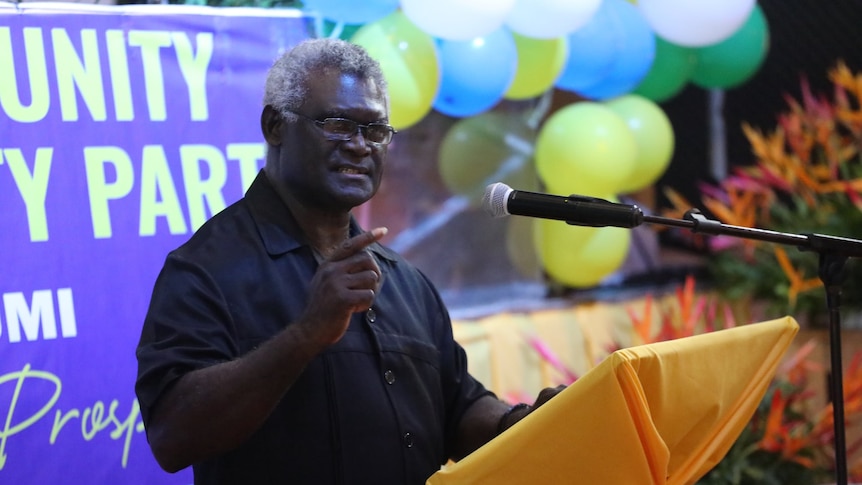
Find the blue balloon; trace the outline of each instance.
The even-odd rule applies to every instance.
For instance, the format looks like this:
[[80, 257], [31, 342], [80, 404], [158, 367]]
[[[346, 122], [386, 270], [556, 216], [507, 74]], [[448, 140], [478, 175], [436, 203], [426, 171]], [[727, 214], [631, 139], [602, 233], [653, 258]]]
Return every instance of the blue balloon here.
[[361, 1], [345, 0], [304, 0], [304, 10], [316, 12], [325, 19], [346, 24], [362, 24], [374, 22], [394, 12], [400, 5], [400, 0], [365, 0]]
[[555, 83], [556, 88], [574, 92], [594, 85], [607, 76], [611, 70], [619, 49], [620, 37], [616, 30], [616, 19], [615, 8], [610, 1], [603, 1], [591, 19], [581, 27], [568, 35], [569, 47], [567, 62], [561, 75]]
[[575, 91], [586, 98], [599, 100], [603, 100], [629, 93], [646, 77], [654, 61], [656, 49], [656, 37], [650, 26], [638, 8], [625, 0], [606, 0], [602, 2], [612, 8], [615, 20], [615, 34], [618, 40], [618, 50], [614, 61], [608, 74], [593, 85]]
[[441, 84], [433, 106], [435, 110], [452, 117], [466, 117], [478, 114], [490, 109], [501, 99], [515, 77], [517, 66], [517, 47], [513, 36], [507, 28], [502, 27], [487, 35], [467, 41], [460, 41], [437, 39], [441, 76]]

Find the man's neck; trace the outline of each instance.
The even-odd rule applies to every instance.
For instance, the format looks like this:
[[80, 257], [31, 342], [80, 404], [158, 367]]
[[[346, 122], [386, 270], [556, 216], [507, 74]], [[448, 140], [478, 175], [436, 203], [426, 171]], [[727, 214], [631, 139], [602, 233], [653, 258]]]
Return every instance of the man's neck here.
[[307, 241], [321, 256], [326, 257], [345, 240], [349, 238], [350, 226], [350, 212], [342, 212], [322, 209], [318, 207], [305, 204], [291, 193], [276, 184], [272, 184], [275, 190], [295, 219]]
[[298, 223], [309, 243], [319, 254], [325, 258], [329, 257], [336, 248], [349, 238], [349, 215], [345, 216], [343, 222], [329, 222], [325, 223], [319, 218], [314, 216], [310, 219], [294, 215], [297, 219]]
[[336, 247], [349, 238], [350, 226], [350, 212], [335, 212], [323, 210], [303, 204], [286, 194], [282, 197], [293, 215], [309, 244], [323, 257], [328, 257]]

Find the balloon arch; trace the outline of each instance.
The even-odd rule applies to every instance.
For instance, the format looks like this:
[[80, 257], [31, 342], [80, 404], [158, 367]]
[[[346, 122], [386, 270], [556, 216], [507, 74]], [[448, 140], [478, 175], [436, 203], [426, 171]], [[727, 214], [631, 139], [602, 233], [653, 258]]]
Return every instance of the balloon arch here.
[[[439, 158], [440, 174], [453, 193], [473, 198], [493, 176], [524, 189], [541, 184], [548, 192], [563, 195], [577, 193], [615, 200], [618, 194], [630, 193], [652, 185], [666, 170], [674, 150], [674, 132], [659, 103], [672, 98], [689, 84], [708, 89], [727, 89], [744, 83], [760, 68], [769, 47], [768, 24], [756, 0], [569, 0], [365, 0], [306, 0], [306, 9], [338, 27], [335, 32], [367, 49], [380, 63], [390, 86], [391, 122], [398, 130], [411, 127], [433, 110], [458, 120], [443, 139]], [[593, 286], [621, 266], [629, 246], [630, 232], [613, 228], [575, 227], [552, 221], [537, 221], [533, 226], [534, 249], [549, 276], [571, 287]], [[579, 100], [558, 110], [537, 127], [515, 114], [493, 111], [502, 100], [530, 100], [556, 89], [576, 94]]]

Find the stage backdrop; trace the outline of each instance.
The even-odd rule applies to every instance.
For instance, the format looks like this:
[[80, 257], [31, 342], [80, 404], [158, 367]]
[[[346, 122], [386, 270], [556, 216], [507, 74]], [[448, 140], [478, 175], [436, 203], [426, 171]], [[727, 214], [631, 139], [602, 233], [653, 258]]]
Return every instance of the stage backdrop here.
[[190, 484], [190, 470], [172, 476], [160, 471], [147, 445], [133, 388], [136, 372], [134, 352], [153, 282], [167, 252], [185, 241], [206, 219], [240, 197], [262, 165], [264, 150], [258, 124], [265, 71], [280, 52], [312, 34], [313, 21], [293, 10], [181, 8], [177, 6], [81, 7], [59, 4], [0, 4], [0, 484]]

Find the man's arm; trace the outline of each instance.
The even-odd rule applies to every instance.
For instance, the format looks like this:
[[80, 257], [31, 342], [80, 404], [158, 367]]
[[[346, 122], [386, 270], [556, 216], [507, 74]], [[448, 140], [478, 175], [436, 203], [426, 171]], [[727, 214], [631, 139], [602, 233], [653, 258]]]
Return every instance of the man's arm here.
[[563, 390], [566, 386], [560, 386], [553, 388], [545, 388], [539, 394], [533, 405], [522, 405], [511, 406], [490, 395], [484, 396], [473, 403], [466, 411], [459, 424], [456, 444], [453, 459], [460, 460], [480, 447], [528, 415]]
[[341, 338], [349, 325], [351, 314], [369, 309], [378, 288], [380, 271], [374, 259], [364, 248], [382, 237], [386, 229], [376, 229], [349, 239], [326, 261], [321, 264], [310, 284], [310, 297], [302, 316], [257, 349], [238, 359], [189, 372], [168, 389], [156, 403], [147, 424], [147, 437], [156, 459], [165, 471], [174, 472], [210, 457], [236, 448], [258, 429], [314, 357]]
[[170, 472], [175, 472], [211, 456], [228, 451], [245, 441], [266, 419], [284, 394], [296, 380], [306, 365], [322, 348], [305, 337], [297, 325], [291, 325], [277, 336], [242, 358], [193, 371], [180, 378], [155, 404], [147, 429], [147, 436], [154, 455], [162, 468]]

